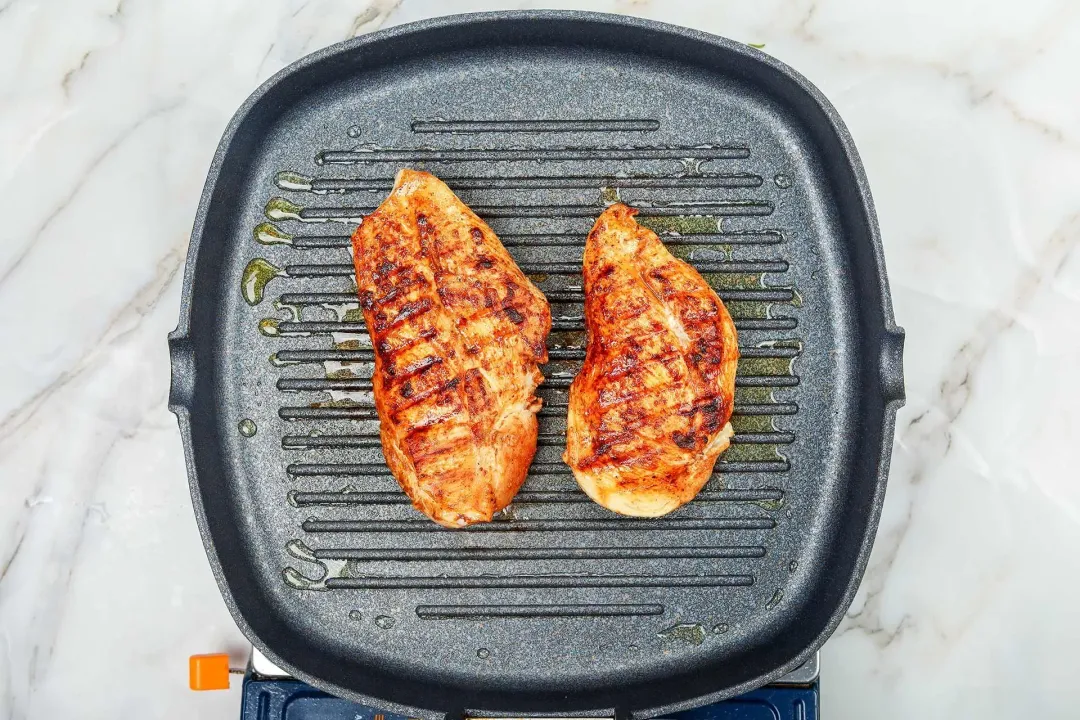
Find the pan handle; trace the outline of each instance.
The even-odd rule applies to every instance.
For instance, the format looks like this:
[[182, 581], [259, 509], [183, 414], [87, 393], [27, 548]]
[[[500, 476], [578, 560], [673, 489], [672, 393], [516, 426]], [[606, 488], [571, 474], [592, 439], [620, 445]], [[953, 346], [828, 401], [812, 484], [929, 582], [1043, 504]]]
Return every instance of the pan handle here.
[[171, 371], [171, 382], [169, 398], [169, 409], [175, 413], [182, 409], [190, 409], [195, 387], [195, 376], [196, 372], [193, 349], [189, 336], [174, 331], [168, 337]]
[[903, 353], [905, 341], [905, 332], [902, 328], [896, 327], [886, 332], [883, 340], [880, 359], [880, 375], [886, 404], [896, 402], [903, 403], [906, 399], [903, 366]]

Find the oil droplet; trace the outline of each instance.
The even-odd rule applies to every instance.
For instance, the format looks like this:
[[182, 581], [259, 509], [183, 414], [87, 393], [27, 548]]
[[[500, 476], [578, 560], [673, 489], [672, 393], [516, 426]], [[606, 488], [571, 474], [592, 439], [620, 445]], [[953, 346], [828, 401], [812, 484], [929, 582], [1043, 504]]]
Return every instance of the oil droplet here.
[[279, 326], [281, 321], [276, 318], [265, 318], [259, 321], [259, 332], [265, 336], [272, 337], [276, 337], [280, 335]]
[[362, 618], [362, 613], [358, 610], [353, 609], [349, 613], [349, 618], [354, 621], [360, 621]]
[[347, 136], [351, 138], [358, 138], [361, 134], [361, 129], [358, 125], [354, 125], [349, 127], [346, 131]]
[[242, 275], [241, 287], [242, 295], [247, 303], [253, 306], [259, 304], [262, 300], [265, 287], [273, 278], [283, 275], [283, 271], [263, 258], [255, 258], [248, 263]]
[[798, 568], [798, 561], [793, 560], [789, 565], [788, 568], [790, 572], [795, 573]]
[[777, 186], [781, 188], [786, 188], [792, 186], [792, 179], [788, 175], [781, 173], [774, 176], [774, 181]]
[[702, 167], [705, 161], [703, 159], [693, 158], [682, 158], [681, 160], [682, 170], [681, 175], [688, 176], [696, 176], [702, 174]]
[[292, 567], [286, 567], [282, 572], [282, 576], [285, 583], [291, 587], [307, 590], [324, 588], [325, 586], [320, 580], [312, 580], [301, 573]]
[[271, 220], [300, 220], [300, 213], [304, 208], [284, 198], [278, 197], [274, 197], [269, 200], [264, 210], [264, 214]]
[[600, 196], [601, 204], [605, 205], [605, 206], [621, 202], [618, 187], [602, 187], [600, 190]]
[[706, 634], [704, 627], [699, 623], [679, 623], [659, 632], [658, 636], [665, 639], [676, 640], [699, 646], [704, 642]]
[[271, 223], [267, 223], [258, 224], [253, 231], [253, 235], [256, 242], [263, 245], [292, 245], [292, 235], [286, 233]]
[[713, 234], [719, 232], [720, 217], [707, 215], [695, 215], [691, 216], [650, 216], [639, 218], [638, 223], [658, 234], [678, 235], [707, 234]]
[[380, 615], [375, 618], [375, 624], [379, 627], [383, 629], [389, 629], [393, 627], [395, 623], [394, 619], [392, 617], [384, 615]]
[[290, 171], [282, 171], [276, 177], [276, 183], [278, 187], [285, 190], [308, 191], [312, 189], [313, 178], [297, 173]]
[[491, 655], [490, 651], [486, 648], [479, 648], [476, 653], [478, 658], [483, 659], [488, 659]]
[[511, 522], [520, 519], [515, 506], [512, 504], [493, 514], [492, 522]]
[[721, 634], [726, 633], [729, 629], [729, 625], [725, 624], [726, 623], [721, 623], [716, 625], [713, 630], [715, 634]]
[[241, 435], [245, 437], [251, 437], [255, 435], [257, 431], [257, 426], [253, 420], [245, 418], [238, 423], [238, 429]]
[[291, 540], [286, 545], [286, 551], [295, 558], [315, 563], [319, 561], [313, 550], [300, 540]]
[[362, 310], [357, 307], [347, 309], [341, 317], [342, 322], [364, 322], [364, 318]]
[[774, 607], [782, 600], [783, 596], [783, 591], [779, 589], [774, 592], [773, 595], [766, 604], [766, 609], [770, 609]]
[[280, 300], [275, 300], [273, 303], [274, 308], [279, 311], [285, 312], [289, 312], [293, 322], [299, 322], [301, 319], [301, 311], [299, 305], [282, 303]]
[[323, 166], [326, 162], [325, 159], [324, 154], [320, 152], [314, 158], [314, 163], [319, 166]]
[[296, 360], [284, 360], [280, 359], [277, 353], [272, 353], [269, 357], [270, 364], [275, 367], [282, 367], [292, 365], [300, 364], [300, 361]]

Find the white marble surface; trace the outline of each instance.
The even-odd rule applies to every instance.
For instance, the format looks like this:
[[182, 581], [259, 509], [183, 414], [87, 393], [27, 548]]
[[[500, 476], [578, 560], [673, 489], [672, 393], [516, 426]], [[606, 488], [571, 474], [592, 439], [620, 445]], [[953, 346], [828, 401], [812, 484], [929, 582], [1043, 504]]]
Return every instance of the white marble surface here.
[[[878, 205], [898, 320], [907, 330], [908, 406], [900, 413], [889, 493], [871, 566], [848, 618], [823, 651], [823, 703], [826, 718], [1077, 717], [1073, 685], [1080, 670], [1080, 484], [1075, 450], [1080, 442], [1080, 178], [1080, 5], [1071, 0], [708, 2], [576, 2], [562, 6], [639, 14], [753, 42], [802, 71], [829, 96], [849, 124], [864, 159]], [[194, 694], [186, 689], [186, 655], [227, 649], [241, 659], [247, 647], [220, 600], [195, 530], [175, 421], [165, 408], [169, 369], [163, 337], [174, 326], [187, 236], [209, 160], [228, 118], [257, 83], [307, 52], [358, 33], [439, 13], [536, 5], [510, 2], [181, 0], [0, 0], [0, 338], [0, 718], [237, 717], [238, 692]]]

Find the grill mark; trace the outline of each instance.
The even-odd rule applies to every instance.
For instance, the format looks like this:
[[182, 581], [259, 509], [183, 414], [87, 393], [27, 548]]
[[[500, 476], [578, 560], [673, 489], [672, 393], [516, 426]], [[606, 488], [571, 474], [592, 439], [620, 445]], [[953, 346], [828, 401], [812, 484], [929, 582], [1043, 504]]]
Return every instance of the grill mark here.
[[[767, 465], [768, 467], [786, 465], [786, 463], [742, 463], [741, 465], [749, 466], [752, 465], [757, 465], [758, 469], [747, 470], [747, 472], [763, 472], [767, 471], [771, 472], [775, 470], [766, 470], [764, 469]], [[716, 466], [719, 471], [723, 465], [724, 472], [736, 472], [740, 471], [735, 467], [740, 464], [734, 464], [730, 463], [726, 465], [722, 462]], [[333, 474], [341, 474], [342, 468], [335, 466], [332, 467]], [[383, 476], [387, 476], [387, 470], [383, 466], [379, 465], [374, 467], [380, 468]], [[469, 234], [475, 238], [473, 239], [478, 239], [474, 234], [474, 230], [478, 236], [480, 232], [476, 229], [473, 229]], [[394, 496], [402, 501], [405, 501], [405, 497], [395, 492]], [[356, 495], [372, 495], [369, 493], [349, 493]], [[575, 349], [570, 349], [573, 351], [584, 355], [583, 351]], [[784, 292], [782, 291], [764, 290], [763, 292]], [[492, 178], [491, 181], [498, 181], [498, 178]], [[562, 468], [564, 472], [569, 472], [566, 468]], [[766, 298], [764, 297], [760, 299], [774, 299], [771, 297]], [[704, 413], [704, 409], [697, 409]], [[549, 293], [549, 298], [551, 298], [552, 293]], [[523, 501], [526, 499], [518, 497]], [[745, 291], [748, 292], [756, 292], [754, 291]], [[790, 295], [790, 291], [788, 291], [789, 297]], [[352, 468], [356, 466], [348, 466]], [[704, 493], [701, 497], [705, 497]], [[742, 291], [734, 291], [737, 292], [744, 292]], [[719, 239], [717, 242], [721, 242]]]
[[[391, 505], [410, 505], [410, 499], [398, 490], [390, 491], [373, 491], [369, 490], [341, 492], [335, 491], [322, 492], [291, 490], [288, 494], [289, 504], [297, 507]], [[719, 503], [774, 502], [783, 500], [786, 494], [781, 490], [773, 488], [741, 489], [702, 490], [697, 497], [700, 502]], [[523, 490], [514, 497], [514, 504], [584, 504], [593, 502], [583, 491], [576, 489], [539, 491]], [[383, 467], [381, 475], [374, 472], [366, 477], [390, 478], [389, 470]], [[563, 468], [566, 475], [570, 472], [568, 468]]]
[[462, 120], [414, 119], [410, 127], [414, 133], [544, 133], [567, 132], [622, 132], [633, 131], [646, 132], [658, 130], [661, 122], [654, 119], [593, 119], [571, 120]]
[[[761, 230], [697, 232], [674, 236], [670, 231], [657, 231], [657, 235], [661, 237], [665, 245], [775, 245], [783, 243], [785, 238], [781, 230], [773, 229]], [[580, 247], [588, 230], [578, 232], [561, 232], [557, 231], [542, 233], [504, 232], [498, 236], [505, 247], [551, 246]], [[302, 250], [350, 247], [351, 235], [310, 235], [299, 233], [290, 236], [289, 243], [293, 249]], [[637, 187], [632, 185], [608, 182], [606, 187]], [[265, 230], [265, 226], [273, 227], [269, 222], [258, 228]], [[501, 182], [502, 178], [488, 178], [495, 182]], [[594, 184], [588, 188], [594, 188], [602, 185]], [[274, 232], [282, 234], [275, 226]], [[393, 183], [388, 181], [387, 188]], [[681, 178], [670, 178], [675, 181]]]
[[[506, 176], [500, 177], [453, 175], [439, 176], [443, 181], [455, 191], [516, 190], [593, 190], [604, 187], [622, 189], [648, 189], [757, 188], [763, 186], [763, 178], [759, 175], [743, 172], [705, 173], [690, 175], [645, 175], [630, 177], [621, 177], [609, 174], [577, 175]], [[338, 177], [310, 178], [307, 188], [292, 186], [279, 175], [278, 188], [291, 192], [332, 193], [338, 194], [389, 191], [395, 180], [391, 177], [357, 178]]]
[[[367, 478], [393, 478], [388, 468], [384, 463], [293, 463], [287, 466], [286, 471], [290, 476], [303, 477]], [[732, 462], [721, 459], [717, 462], [712, 478], [718, 478], [731, 474], [785, 473], [791, 468], [785, 460]], [[530, 474], [538, 476], [572, 476], [570, 468], [563, 463], [540, 462], [532, 463]]]
[[[644, 520], [621, 518], [607, 518], [587, 520], [570, 519], [524, 520], [485, 523], [466, 527], [456, 531], [466, 533], [513, 532], [531, 531], [538, 532], [663, 530], [673, 532], [686, 531], [719, 530], [743, 531], [770, 530], [776, 527], [776, 521], [766, 517], [752, 518], [717, 518], [701, 519], [667, 518], [660, 520]], [[427, 520], [313, 520], [304, 521], [301, 526], [304, 531], [314, 533], [333, 532], [445, 532], [445, 529]]]
[[[292, 364], [317, 363], [328, 361], [352, 362], [361, 361], [369, 361], [373, 359], [372, 351], [367, 349], [356, 349], [352, 350], [311, 348], [313, 349], [281, 350], [275, 353], [276, 359]], [[798, 348], [778, 347], [739, 347], [741, 359], [758, 358], [795, 358], [799, 356]], [[548, 352], [552, 360], [580, 360], [584, 358], [584, 350], [580, 348], [550, 347]]]
[[411, 364], [402, 369], [397, 375], [398, 378], [409, 378], [425, 374], [432, 368], [443, 363], [443, 358], [434, 355], [426, 357]]
[[646, 588], [693, 587], [749, 587], [755, 582], [752, 575], [659, 576], [610, 575], [606, 576], [586, 575], [524, 575], [516, 576], [449, 577], [445, 576], [423, 577], [330, 577], [325, 580], [326, 588], [373, 589], [476, 589], [583, 588], [628, 587]]
[[520, 325], [524, 323], [525, 319], [523, 315], [515, 308], [510, 306], [504, 308], [504, 311], [509, 319], [516, 325]]
[[[724, 302], [745, 300], [752, 301], [787, 303], [794, 299], [794, 291], [788, 288], [723, 289], [719, 290], [713, 289]], [[357, 294], [350, 292], [307, 292], [301, 293], [285, 292], [280, 295], [280, 303], [294, 305], [310, 305], [333, 304], [349, 305], [356, 302]], [[579, 289], [564, 289], [562, 290], [548, 290], [542, 294], [552, 303], [583, 303], [585, 294]]]
[[424, 620], [478, 620], [502, 618], [544, 618], [567, 617], [618, 617], [663, 615], [666, 606], [660, 604], [577, 604], [573, 605], [557, 604], [513, 605], [421, 605], [416, 608], [417, 617]]
[[[762, 260], [728, 261], [705, 261], [695, 262], [693, 266], [700, 273], [731, 273], [738, 274], [761, 273], [786, 273], [790, 267], [788, 262], [783, 260]], [[354, 277], [355, 271], [353, 264], [335, 263], [324, 264], [292, 264], [285, 267], [286, 274], [292, 278], [333, 277]], [[556, 262], [537, 262], [523, 261], [516, 264], [525, 275], [535, 274], [577, 276], [582, 272], [582, 263]]]
[[408, 302], [401, 306], [396, 315], [390, 324], [390, 327], [395, 327], [411, 319], [421, 316], [429, 311], [433, 306], [430, 298], [425, 297], [415, 301]]
[[634, 160], [666, 159], [679, 160], [686, 158], [706, 160], [729, 159], [743, 159], [750, 156], [750, 149], [743, 147], [696, 147], [690, 146], [668, 147], [655, 146], [630, 148], [539, 148], [505, 149], [490, 148], [430, 150], [426, 149], [409, 149], [342, 151], [329, 150], [320, 152], [317, 157], [327, 164], [354, 164], [477, 161], [520, 161], [524, 160], [547, 161], [582, 160]]
[[692, 450], [696, 448], [697, 443], [692, 432], [681, 433], [683, 432], [672, 432], [671, 437], [673, 442], [680, 448], [688, 450]]
[[[277, 380], [276, 387], [281, 391], [356, 390], [371, 390], [371, 380], [365, 377], [343, 378], [282, 377]], [[754, 376], [740, 377], [736, 376], [735, 387], [792, 387], [798, 385], [800, 379], [796, 376]], [[575, 376], [551, 374], [546, 376], [542, 389], [552, 390], [569, 388]]]
[[443, 548], [320, 548], [314, 550], [315, 558], [349, 560], [363, 562], [388, 562], [461, 561], [573, 560], [691, 559], [740, 559], [765, 557], [766, 549], [759, 545], [711, 545], [707, 546], [665, 547], [511, 547], [507, 548], [487, 547]]

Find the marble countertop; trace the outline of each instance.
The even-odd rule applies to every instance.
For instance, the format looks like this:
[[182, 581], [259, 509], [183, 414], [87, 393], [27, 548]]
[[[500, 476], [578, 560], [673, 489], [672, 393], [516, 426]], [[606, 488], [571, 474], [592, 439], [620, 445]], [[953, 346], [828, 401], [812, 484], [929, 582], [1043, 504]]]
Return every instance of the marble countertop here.
[[[1074, 717], [1080, 619], [1080, 484], [1073, 451], [1080, 440], [1080, 218], [1080, 5], [1071, 0], [859, 2], [855, 0], [667, 2], [593, 0], [563, 6], [643, 15], [757, 44], [811, 78], [840, 110], [861, 151], [879, 211], [898, 322], [907, 329], [907, 405], [899, 414], [889, 490], [874, 553], [860, 592], [840, 628], [822, 651], [822, 702], [826, 718]], [[0, 656], [0, 718], [238, 717], [238, 691], [196, 694], [187, 690], [187, 655], [227, 650], [241, 663], [249, 650], [218, 594], [195, 528], [176, 421], [165, 408], [169, 382], [165, 334], [175, 326], [188, 234], [211, 155], [232, 112], [259, 83], [301, 55], [350, 36], [440, 13], [535, 5], [531, 3], [411, 0], [289, 1], [0, 0], [0, 183], [5, 218], [0, 236]]]

